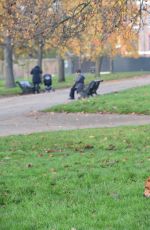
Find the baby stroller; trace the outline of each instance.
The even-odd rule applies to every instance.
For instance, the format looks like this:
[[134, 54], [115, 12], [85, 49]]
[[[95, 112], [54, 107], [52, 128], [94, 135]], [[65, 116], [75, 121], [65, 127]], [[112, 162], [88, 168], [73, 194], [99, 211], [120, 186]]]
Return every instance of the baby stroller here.
[[21, 80], [23, 81], [16, 81], [16, 84], [21, 88], [22, 92], [22, 94], [29, 94], [34, 92], [34, 88], [32, 84], [32, 83], [29, 82], [25, 80]]
[[46, 74], [43, 76], [43, 80], [45, 88], [45, 92], [50, 92], [51, 90], [55, 91], [54, 90], [52, 87], [52, 78], [51, 74]]

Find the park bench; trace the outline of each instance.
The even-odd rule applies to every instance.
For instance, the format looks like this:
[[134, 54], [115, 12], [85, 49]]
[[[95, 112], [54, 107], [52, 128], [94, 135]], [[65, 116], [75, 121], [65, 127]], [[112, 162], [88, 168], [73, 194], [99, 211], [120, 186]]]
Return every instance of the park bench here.
[[25, 80], [21, 81], [16, 81], [16, 84], [21, 88], [22, 92], [22, 94], [28, 94], [33, 93], [33, 89], [34, 89], [33, 85], [29, 82]]
[[97, 91], [99, 87], [101, 82], [103, 82], [103, 80], [92, 80], [87, 86], [83, 86], [85, 87], [79, 92], [77, 93], [79, 93], [81, 98], [85, 98], [91, 96], [95, 95], [93, 94], [97, 95]]

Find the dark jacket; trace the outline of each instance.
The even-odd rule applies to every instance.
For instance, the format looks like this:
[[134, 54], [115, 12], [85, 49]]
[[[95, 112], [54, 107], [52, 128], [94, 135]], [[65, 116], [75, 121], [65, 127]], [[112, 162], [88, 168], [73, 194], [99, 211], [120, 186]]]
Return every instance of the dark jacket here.
[[79, 75], [76, 79], [75, 83], [75, 87], [77, 91], [77, 93], [78, 93], [83, 90], [84, 86], [84, 82], [85, 78], [83, 75]]
[[31, 73], [29, 74], [33, 75], [32, 80], [33, 84], [40, 84], [41, 82], [41, 77], [42, 71], [39, 66], [35, 66], [31, 71]]
[[75, 83], [77, 84], [80, 83], [84, 84], [84, 81], [85, 77], [84, 76], [80, 74], [76, 79]]

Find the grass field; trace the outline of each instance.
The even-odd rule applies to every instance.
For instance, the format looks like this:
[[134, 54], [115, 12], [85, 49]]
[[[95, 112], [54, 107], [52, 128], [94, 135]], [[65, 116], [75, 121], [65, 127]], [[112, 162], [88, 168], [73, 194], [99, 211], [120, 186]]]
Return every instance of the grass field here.
[[150, 174], [150, 126], [142, 126], [140, 127], [133, 127], [97, 129], [92, 129], [35, 134], [24, 136], [13, 136], [0, 138], [1, 174], [0, 186], [1, 190], [0, 202], [1, 204], [1, 230], [47, 230], [131, 230], [135, 229], [140, 230], [149, 230], [150, 224], [150, 199], [143, 198], [144, 182]]
[[[122, 72], [124, 73], [120, 73], [104, 74], [100, 77], [106, 81], [111, 80], [123, 79], [126, 78], [131, 78], [137, 76], [147, 75], [150, 74], [150, 72]], [[56, 76], [53, 77], [53, 87], [56, 89], [62, 88], [66, 88], [72, 86], [72, 85], [74, 81], [74, 76], [76, 75], [69, 75], [71, 76], [66, 76], [66, 81], [64, 82], [58, 82], [58, 77]], [[21, 93], [21, 89], [17, 86], [18, 87], [8, 89], [5, 87], [5, 83], [4, 80], [0, 80], [0, 96], [15, 95]], [[85, 82], [87, 85], [91, 80], [95, 79], [94, 74], [85, 74], [86, 79]], [[41, 85], [41, 89], [43, 90], [44, 89], [44, 85]], [[31, 82], [31, 76], [28, 80]], [[20, 79], [18, 80], [22, 80], [24, 79]], [[27, 80], [26, 78], [25, 80]]]
[[90, 113], [103, 112], [126, 114], [133, 113], [142, 114], [146, 114], [150, 115], [150, 86], [148, 85], [149, 86], [145, 86], [126, 90], [122, 92], [108, 94], [106, 95], [102, 95], [85, 99], [73, 101], [73, 102], [65, 104], [55, 106], [45, 110], [45, 111], [64, 112], [86, 112]]
[[0, 80], [0, 96], [7, 96], [19, 94], [21, 91], [19, 88], [19, 87], [10, 88], [6, 88], [5, 85], [4, 81], [2, 80]]

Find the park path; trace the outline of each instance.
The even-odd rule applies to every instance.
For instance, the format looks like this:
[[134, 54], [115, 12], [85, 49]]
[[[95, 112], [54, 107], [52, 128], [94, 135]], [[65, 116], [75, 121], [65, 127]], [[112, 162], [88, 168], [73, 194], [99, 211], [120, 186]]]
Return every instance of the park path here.
[[[150, 124], [150, 116], [142, 115], [135, 115], [133, 114], [129, 115], [107, 114], [84, 114], [80, 113], [74, 114], [60, 113], [43, 113], [39, 111], [57, 104], [65, 103], [69, 103], [68, 99], [69, 89], [65, 89], [61, 90], [57, 90], [54, 92], [48, 93], [44, 93], [33, 95], [17, 96], [2, 98], [0, 98], [0, 136], [4, 136], [16, 134], [26, 134], [36, 132], [48, 131], [55, 130], [66, 130], [87, 128], [98, 127], [111, 127], [125, 125], [137, 125]], [[141, 77], [137, 77], [130, 79], [119, 80], [115, 80], [107, 82], [103, 82], [100, 86], [98, 93], [103, 94], [119, 91], [134, 87], [138, 87], [144, 85], [150, 85], [150, 76], [145, 76]]]

